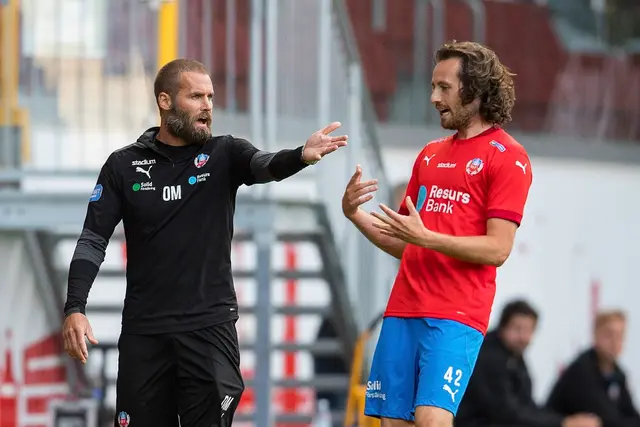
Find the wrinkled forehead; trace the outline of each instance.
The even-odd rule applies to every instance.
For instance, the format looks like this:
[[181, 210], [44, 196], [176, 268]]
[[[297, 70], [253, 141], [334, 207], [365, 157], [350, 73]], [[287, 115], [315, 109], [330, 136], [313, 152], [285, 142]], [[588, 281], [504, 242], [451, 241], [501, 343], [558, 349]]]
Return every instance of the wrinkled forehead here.
[[180, 74], [179, 85], [179, 93], [196, 93], [206, 95], [213, 95], [214, 91], [211, 79], [209, 75], [205, 73], [193, 72], [184, 72]]

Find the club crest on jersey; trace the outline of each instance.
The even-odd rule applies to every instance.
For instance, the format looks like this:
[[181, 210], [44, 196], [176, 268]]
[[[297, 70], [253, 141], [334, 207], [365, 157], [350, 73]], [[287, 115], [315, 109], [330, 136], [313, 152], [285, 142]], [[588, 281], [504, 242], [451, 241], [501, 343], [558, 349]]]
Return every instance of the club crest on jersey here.
[[207, 163], [209, 159], [209, 155], [204, 153], [201, 153], [196, 156], [194, 160], [194, 164], [197, 168], [201, 168]]
[[483, 169], [484, 165], [483, 161], [479, 158], [474, 158], [467, 163], [466, 168], [466, 172], [470, 175], [472, 176], [477, 174]]
[[118, 420], [118, 425], [121, 427], [128, 427], [130, 423], [130, 418], [129, 414], [123, 411], [121, 411], [118, 415], [117, 422]]

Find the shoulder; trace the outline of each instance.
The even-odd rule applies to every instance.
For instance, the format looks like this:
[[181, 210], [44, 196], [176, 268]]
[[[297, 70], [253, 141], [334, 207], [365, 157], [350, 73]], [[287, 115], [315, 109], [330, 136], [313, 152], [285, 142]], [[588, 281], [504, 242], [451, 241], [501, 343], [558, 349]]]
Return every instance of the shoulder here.
[[524, 146], [519, 143], [515, 138], [503, 129], [498, 129], [496, 132], [492, 133], [485, 138], [487, 150], [503, 154], [503, 157], [524, 157], [528, 158], [528, 154]]
[[440, 149], [450, 143], [453, 139], [453, 135], [443, 137], [427, 142], [423, 148], [422, 152], [429, 152], [436, 151]]
[[428, 142], [424, 145], [422, 149], [418, 154], [416, 160], [419, 161], [424, 159], [432, 155], [441, 149], [449, 144], [452, 140], [454, 136], [448, 136], [440, 138]]
[[573, 376], [577, 375], [582, 376], [597, 372], [598, 368], [595, 353], [593, 349], [588, 350], [584, 351], [577, 356], [563, 372], [563, 376]]
[[480, 352], [484, 361], [489, 361], [493, 362], [497, 361], [501, 361], [505, 362], [508, 358], [508, 354], [499, 339], [497, 331], [494, 330], [487, 333], [483, 342]]
[[106, 165], [114, 170], [129, 166], [135, 166], [137, 161], [141, 164], [151, 164], [155, 163], [155, 160], [148, 159], [144, 159], [145, 149], [140, 147], [138, 143], [133, 143], [113, 151], [108, 157], [104, 165]]
[[221, 148], [227, 150], [236, 149], [252, 145], [247, 139], [228, 134], [224, 135], [214, 136], [206, 143], [211, 145], [211, 149], [213, 150]]

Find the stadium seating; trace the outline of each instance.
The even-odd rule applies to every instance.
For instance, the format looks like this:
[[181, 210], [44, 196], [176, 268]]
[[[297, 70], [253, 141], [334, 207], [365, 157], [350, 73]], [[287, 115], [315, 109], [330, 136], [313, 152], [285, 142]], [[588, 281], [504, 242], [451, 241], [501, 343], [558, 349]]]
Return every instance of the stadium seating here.
[[[579, 136], [597, 136], [621, 139], [640, 139], [640, 129], [632, 123], [638, 112], [640, 101], [631, 95], [627, 88], [640, 83], [640, 69], [637, 57], [613, 57], [609, 54], [570, 52], [559, 38], [550, 12], [547, 8], [531, 3], [485, 1], [485, 41], [517, 75], [517, 105], [514, 112], [514, 125], [525, 131], [543, 131], [566, 132]], [[375, 44], [377, 51], [373, 52], [370, 2], [348, 0], [349, 10], [363, 57], [386, 55], [386, 63], [394, 65], [393, 75], [375, 71], [370, 62], [364, 61], [368, 83], [377, 101], [376, 108], [381, 119], [385, 121], [385, 106], [379, 105], [393, 96], [394, 86], [386, 81], [396, 79], [398, 75], [411, 74], [413, 63], [413, 2], [387, 2], [387, 29], [374, 35], [385, 40], [385, 44]], [[446, 40], [456, 39], [461, 40], [472, 39], [472, 14], [465, 1], [446, 1]], [[603, 111], [607, 111], [605, 131], [601, 130]], [[386, 54], [379, 51], [383, 45]], [[569, 126], [567, 120], [573, 121]]]

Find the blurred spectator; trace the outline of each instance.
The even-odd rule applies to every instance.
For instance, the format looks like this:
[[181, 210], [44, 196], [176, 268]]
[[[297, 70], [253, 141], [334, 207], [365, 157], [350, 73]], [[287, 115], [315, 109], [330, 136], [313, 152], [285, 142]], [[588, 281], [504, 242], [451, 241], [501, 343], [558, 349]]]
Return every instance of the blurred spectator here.
[[456, 427], [490, 427], [498, 426], [521, 427], [599, 427], [599, 420], [594, 416], [579, 414], [565, 418], [561, 415], [537, 405], [532, 396], [532, 381], [523, 356], [534, 334], [539, 314], [525, 301], [517, 300], [506, 305], [502, 312], [497, 329], [487, 333], [467, 390], [462, 400], [456, 420]]
[[600, 313], [596, 318], [594, 326], [594, 346], [580, 354], [560, 376], [550, 395], [548, 407], [564, 415], [570, 415], [580, 412], [589, 412], [601, 417], [604, 427], [640, 427], [640, 416], [633, 404], [627, 385], [625, 373], [617, 363], [618, 358], [622, 350], [626, 325], [626, 320], [624, 314], [618, 311]]

